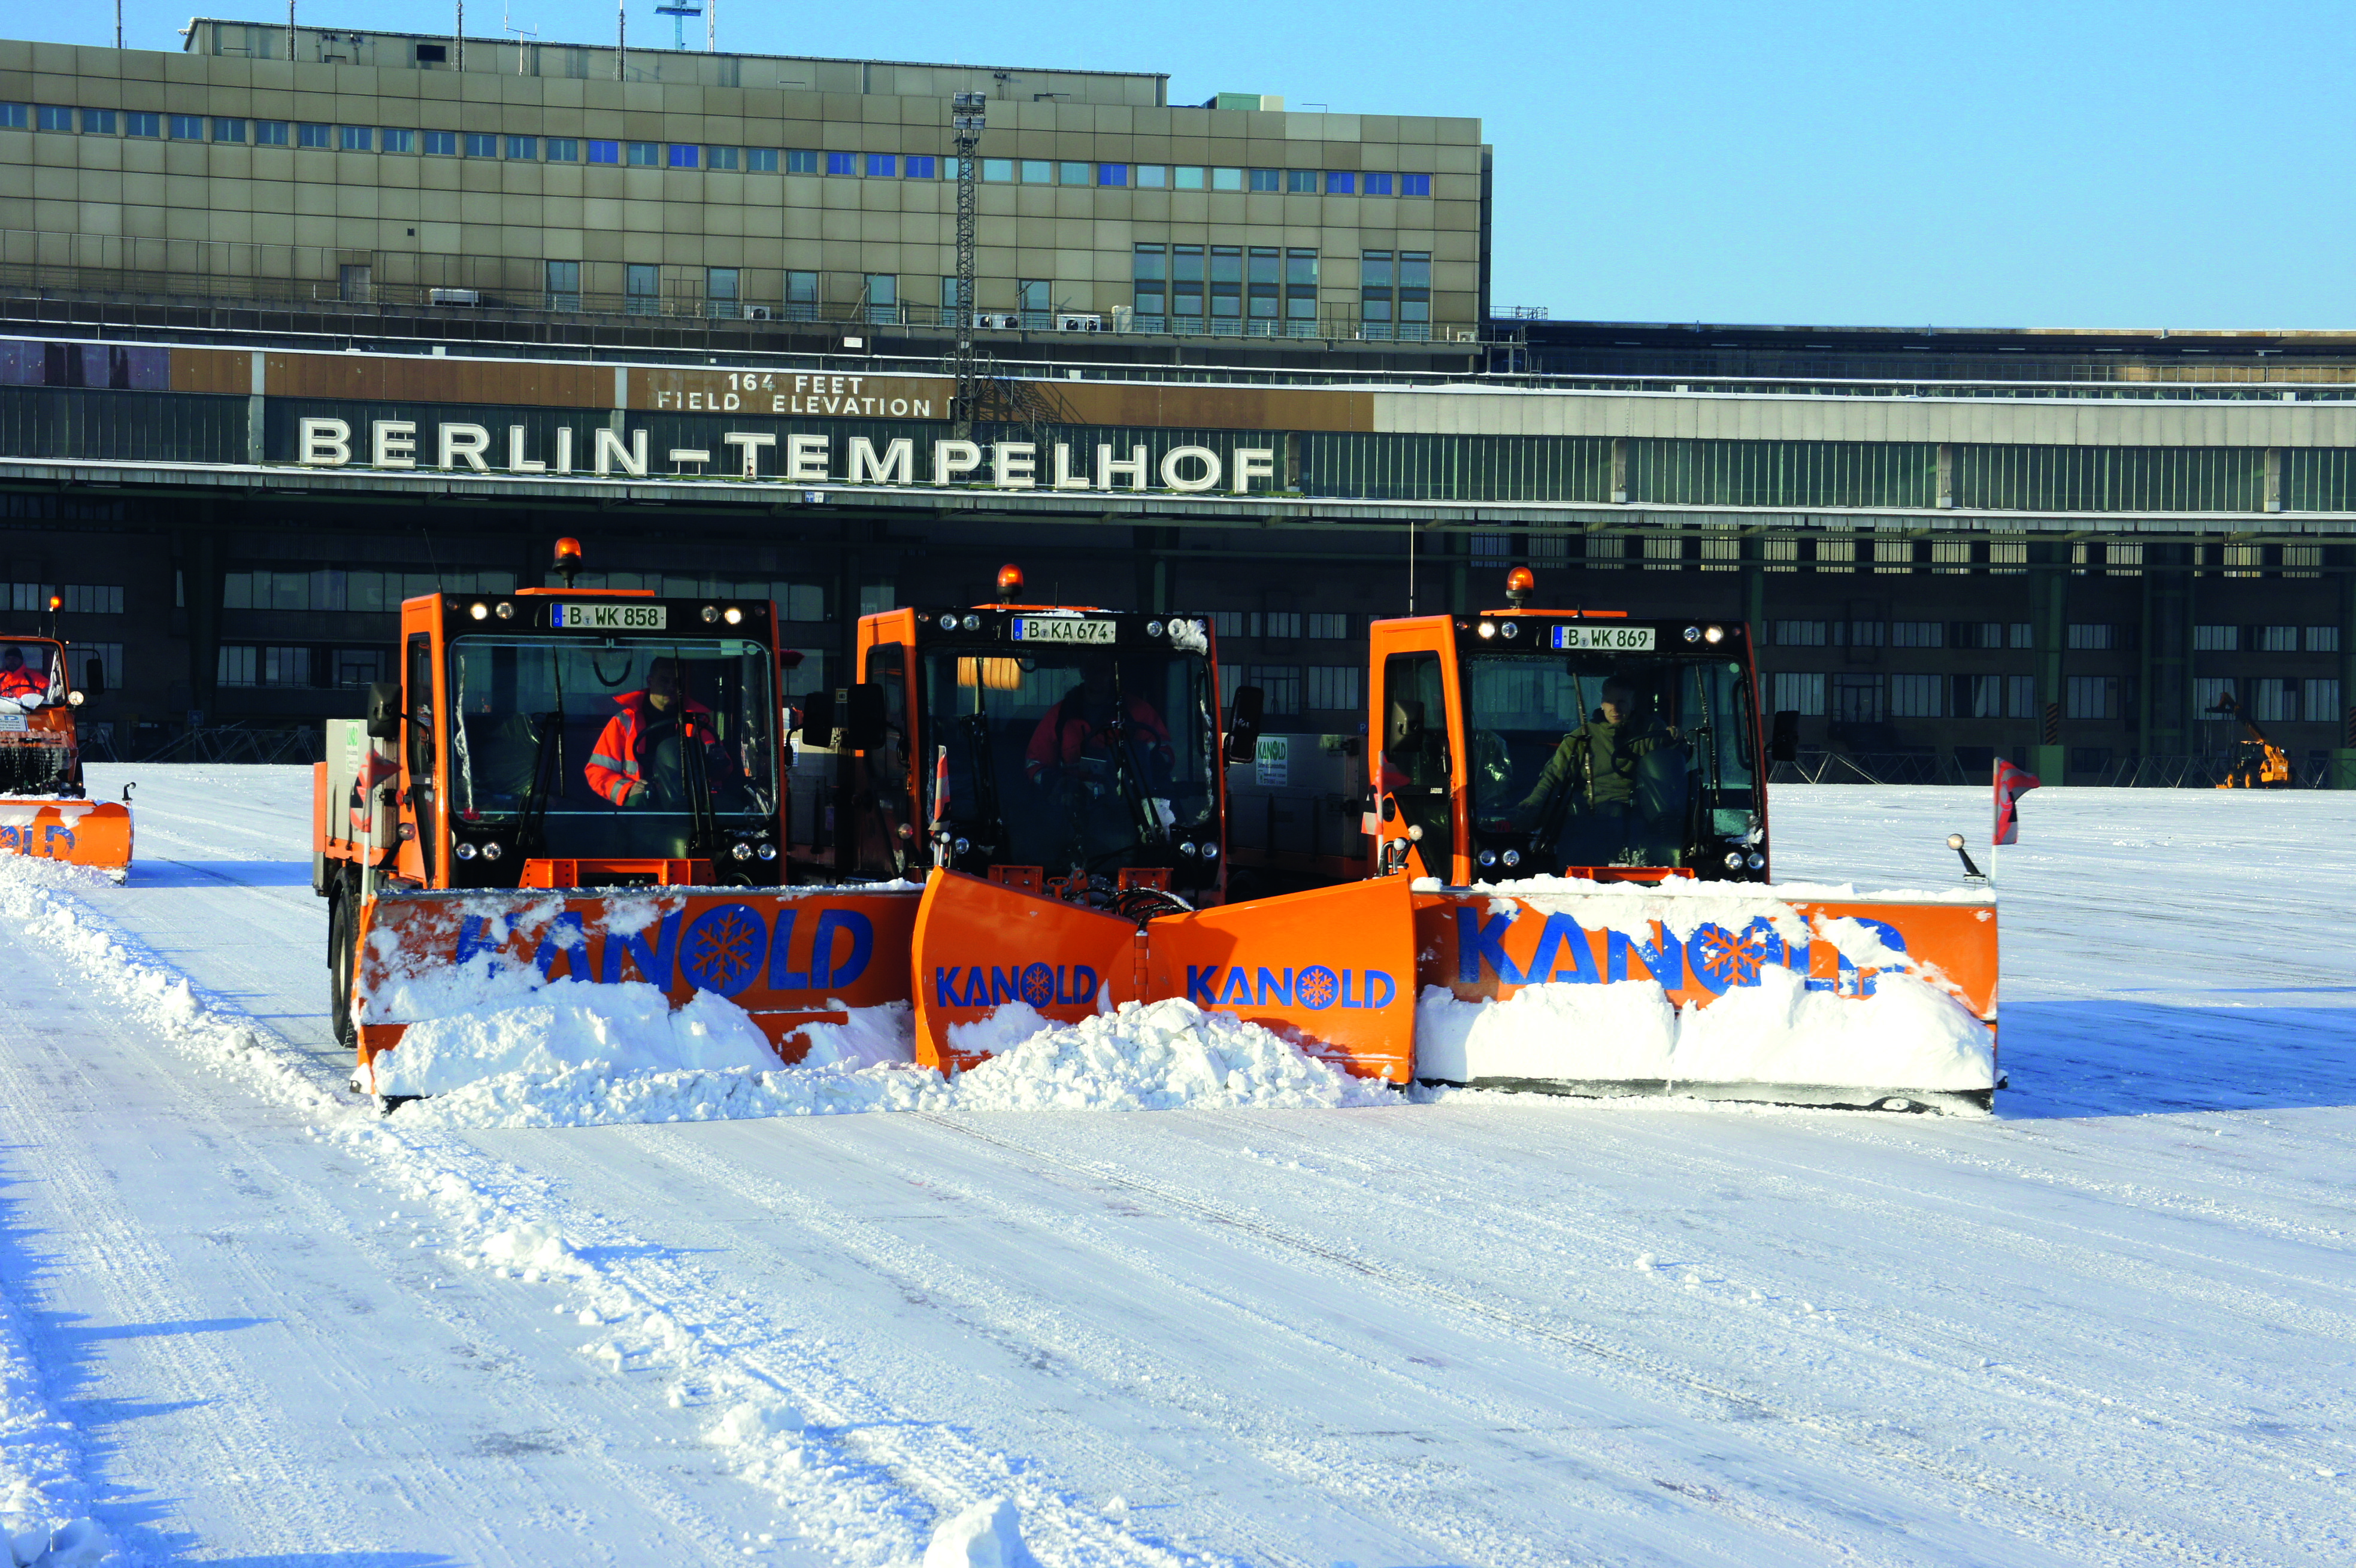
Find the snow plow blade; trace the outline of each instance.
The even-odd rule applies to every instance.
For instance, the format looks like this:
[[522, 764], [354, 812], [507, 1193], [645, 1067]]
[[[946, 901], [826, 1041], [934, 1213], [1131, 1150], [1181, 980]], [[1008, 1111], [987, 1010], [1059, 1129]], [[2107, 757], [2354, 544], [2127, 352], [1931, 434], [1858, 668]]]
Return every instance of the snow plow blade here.
[[133, 824], [129, 807], [122, 803], [79, 800], [0, 800], [0, 851], [109, 870], [118, 881], [127, 878], [133, 853]]
[[1414, 922], [1406, 881], [1389, 879], [1152, 919], [1146, 924], [962, 874], [935, 870], [927, 883], [915, 932], [917, 1061], [950, 1072], [972, 1066], [990, 1053], [965, 1027], [983, 1023], [1001, 1005], [1023, 1001], [1050, 1019], [1072, 1022], [1126, 1002], [1180, 998], [1261, 1025], [1353, 1072], [1403, 1083], [1411, 1073], [1414, 1017]]
[[1997, 1065], [1997, 917], [1994, 899], [1894, 895], [1846, 901], [1713, 883], [1669, 891], [1629, 885], [1594, 891], [1424, 890], [1414, 896], [1421, 985], [1416, 1076], [1426, 1082], [1580, 1094], [1676, 1093], [1708, 1098], [1901, 1110], [1987, 1109], [2001, 1079]]
[[375, 1057], [395, 1047], [410, 1026], [487, 1005], [520, 1002], [541, 985], [567, 977], [593, 983], [651, 983], [678, 1007], [702, 990], [726, 997], [746, 1012], [787, 1064], [808, 1051], [806, 1025], [845, 1022], [850, 1010], [908, 998], [907, 954], [918, 903], [917, 890], [650, 888], [552, 892], [528, 891], [380, 892], [367, 907], [357, 934], [353, 1006], [359, 1068], [372, 1087]]

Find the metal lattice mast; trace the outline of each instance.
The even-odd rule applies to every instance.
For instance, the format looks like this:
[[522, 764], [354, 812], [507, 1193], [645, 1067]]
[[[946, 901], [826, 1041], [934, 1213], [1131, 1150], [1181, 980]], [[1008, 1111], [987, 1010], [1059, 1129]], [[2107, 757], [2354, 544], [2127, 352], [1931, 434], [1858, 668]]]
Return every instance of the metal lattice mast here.
[[974, 341], [978, 255], [977, 168], [975, 155], [986, 122], [986, 93], [959, 91], [953, 97], [951, 128], [958, 162], [955, 329], [952, 368], [955, 385], [952, 408], [955, 438], [970, 440], [981, 389]]

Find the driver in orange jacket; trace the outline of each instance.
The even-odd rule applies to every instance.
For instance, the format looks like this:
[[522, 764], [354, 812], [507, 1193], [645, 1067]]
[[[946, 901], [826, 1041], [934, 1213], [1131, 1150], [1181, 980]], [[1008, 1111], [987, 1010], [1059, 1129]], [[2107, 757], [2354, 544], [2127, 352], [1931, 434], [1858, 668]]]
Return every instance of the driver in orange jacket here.
[[[675, 750], [682, 728], [704, 746], [707, 777], [716, 783], [734, 774], [712, 728], [711, 709], [682, 696], [677, 660], [660, 657], [651, 665], [647, 689], [622, 694], [615, 699], [621, 709], [603, 729], [584, 772], [592, 790], [618, 806], [640, 806], [655, 804], [655, 793], [647, 760], [667, 743]], [[660, 779], [665, 795], [674, 793], [680, 782], [675, 775]]]
[[27, 666], [21, 649], [13, 645], [0, 651], [0, 699], [22, 701], [27, 698], [38, 699], [46, 694], [48, 685], [47, 675], [42, 670]]

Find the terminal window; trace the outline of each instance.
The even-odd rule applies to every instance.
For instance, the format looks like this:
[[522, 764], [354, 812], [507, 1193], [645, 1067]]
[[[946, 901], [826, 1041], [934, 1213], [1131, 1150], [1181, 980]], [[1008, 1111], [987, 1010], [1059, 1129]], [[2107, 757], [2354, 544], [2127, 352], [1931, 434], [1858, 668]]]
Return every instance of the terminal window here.
[[1169, 182], [1169, 168], [1165, 165], [1138, 165], [1135, 171], [1137, 187], [1141, 188], [1166, 188]]
[[912, 155], [905, 158], [905, 176], [912, 179], [932, 179], [936, 177], [937, 160], [935, 156], [927, 155]]
[[1210, 313], [1213, 317], [1222, 319], [1240, 319], [1242, 312], [1243, 269], [1244, 263], [1241, 246], [1212, 246], [1210, 264]]
[[[429, 130], [423, 133], [423, 154], [434, 156], [455, 156], [458, 151], [456, 133]], [[318, 127], [323, 133], [326, 127]], [[306, 132], [313, 128], [304, 127]], [[614, 161], [610, 157], [604, 161]], [[613, 145], [606, 143], [608, 149]]]
[[[591, 140], [587, 143], [587, 161], [592, 164], [617, 164], [619, 160], [619, 144], [616, 142], [611, 141]], [[435, 150], [430, 146], [429, 151]]]
[[1320, 666], [1307, 667], [1307, 709], [1316, 711], [1349, 712], [1358, 709], [1360, 702], [1360, 671], [1355, 666]]
[[72, 110], [70, 106], [38, 105], [37, 111], [37, 129], [46, 132], [71, 132], [73, 128]]
[[693, 169], [701, 166], [701, 147], [691, 144], [669, 144], [667, 149], [666, 166], [683, 169]]
[[1327, 195], [1345, 195], [1354, 194], [1355, 189], [1355, 176], [1352, 171], [1329, 171], [1325, 173], [1324, 190]]
[[470, 133], [464, 136], [465, 155], [470, 158], [496, 158], [498, 154], [499, 138], [496, 133]]
[[1826, 677], [1821, 673], [1777, 672], [1772, 678], [1772, 707], [1775, 711], [1794, 711], [1806, 717], [1822, 717], [1826, 711]]
[[409, 154], [414, 151], [415, 132], [402, 128], [386, 128], [381, 133], [380, 150], [387, 153]]
[[872, 153], [865, 155], [865, 174], [867, 177], [883, 178], [897, 177], [897, 158], [895, 155]]
[[799, 174], [817, 174], [819, 170], [819, 159], [816, 150], [800, 149], [787, 151], [786, 160], [787, 172]]
[[734, 147], [713, 146], [704, 149], [705, 164], [706, 167], [712, 170], [737, 170], [740, 165], [740, 150]]
[[117, 115], [115, 111], [109, 109], [84, 109], [81, 112], [81, 130], [84, 134], [117, 134]]
[[1400, 176], [1402, 187], [1400, 194], [1410, 197], [1428, 197], [1431, 194], [1430, 187], [1431, 176], [1428, 174], [1405, 174]]
[[1287, 170], [1286, 175], [1286, 190], [1292, 194], [1315, 194], [1319, 188], [1319, 172], [1312, 170]]
[[0, 102], [0, 129], [26, 129], [28, 123], [28, 109], [26, 104], [16, 102]]
[[778, 149], [755, 148], [746, 150], [746, 167], [750, 172], [776, 173], [780, 167]]
[[655, 167], [660, 165], [660, 145], [653, 143], [633, 142], [626, 144], [626, 161], [631, 166]]
[[1280, 314], [1280, 288], [1281, 251], [1274, 247], [1255, 247], [1250, 250], [1248, 261], [1249, 315], [1254, 320], [1274, 321]]
[[845, 152], [829, 152], [826, 155], [826, 173], [830, 176], [851, 176], [855, 174], [855, 155]]
[[1387, 196], [1393, 194], [1394, 175], [1385, 172], [1369, 172], [1365, 175], [1365, 194], [1371, 196]]
[[[177, 140], [202, 140], [204, 136], [203, 119], [199, 115], [174, 114], [167, 117], [169, 132], [172, 138]], [[323, 133], [322, 139], [315, 144], [306, 141], [305, 144], [327, 145]], [[322, 133], [327, 129], [319, 126]]]
[[1282, 171], [1268, 168], [1254, 168], [1249, 171], [1249, 188], [1256, 192], [1276, 192], [1282, 188]]
[[572, 138], [548, 138], [546, 144], [546, 160], [553, 162], [579, 162], [581, 156], [579, 140]]
[[1057, 183], [1071, 186], [1086, 186], [1091, 183], [1091, 165], [1082, 162], [1060, 162], [1057, 166]]
[[139, 138], [159, 138], [162, 134], [161, 116], [155, 112], [134, 112], [125, 115], [125, 134]]
[[282, 146], [289, 144], [291, 127], [289, 123], [275, 121], [255, 121], [252, 126], [254, 144], [258, 145], [275, 145]]
[[1105, 164], [1098, 165], [1098, 184], [1102, 187], [1125, 187], [1129, 184], [1129, 165], [1122, 164]]
[[[505, 138], [505, 155], [508, 159], [522, 161], [539, 161], [539, 138], [532, 136], [510, 135]], [[392, 150], [389, 145], [387, 151]]]
[[1052, 163], [1046, 160], [1022, 160], [1022, 183], [1037, 184], [1053, 183]]
[[214, 118], [213, 123], [213, 140], [221, 143], [242, 144], [246, 139], [246, 122], [238, 118]]

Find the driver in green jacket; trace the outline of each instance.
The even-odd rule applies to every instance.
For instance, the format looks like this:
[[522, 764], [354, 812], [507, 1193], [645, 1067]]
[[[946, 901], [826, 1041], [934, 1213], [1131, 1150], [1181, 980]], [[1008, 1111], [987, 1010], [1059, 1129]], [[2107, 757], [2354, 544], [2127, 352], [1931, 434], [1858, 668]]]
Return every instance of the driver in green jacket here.
[[1563, 738], [1532, 789], [1515, 811], [1515, 821], [1526, 827], [1535, 824], [1558, 789], [1569, 789], [1571, 808], [1585, 819], [1579, 836], [1580, 854], [1569, 858], [1571, 864], [1606, 864], [1627, 846], [1635, 814], [1638, 764], [1644, 757], [1681, 739], [1677, 729], [1637, 713], [1637, 693], [1631, 683], [1616, 676], [1604, 681], [1599, 713]]

